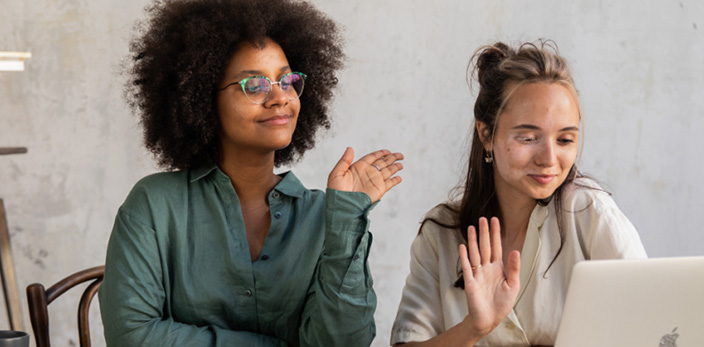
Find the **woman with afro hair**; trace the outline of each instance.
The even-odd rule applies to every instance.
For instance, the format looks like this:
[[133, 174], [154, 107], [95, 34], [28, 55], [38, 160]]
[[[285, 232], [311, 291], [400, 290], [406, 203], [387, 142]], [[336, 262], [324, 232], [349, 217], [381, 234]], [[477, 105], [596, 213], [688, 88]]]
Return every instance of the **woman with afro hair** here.
[[306, 189], [292, 173], [274, 174], [274, 168], [294, 161], [314, 145], [316, 130], [329, 127], [328, 107], [343, 57], [335, 23], [308, 3], [288, 0], [160, 0], [147, 8], [148, 19], [137, 29], [139, 37], [132, 41], [127, 99], [142, 121], [145, 144], [167, 172], [150, 175], [137, 182], [118, 212], [108, 246], [104, 279], [99, 296], [105, 336], [108, 346], [369, 346], [375, 334], [373, 315], [377, 302], [367, 261], [371, 240], [367, 215], [378, 200], [402, 179], [395, 175], [402, 167], [402, 154], [380, 149], [357, 160], [349, 147], [329, 174], [326, 192]]

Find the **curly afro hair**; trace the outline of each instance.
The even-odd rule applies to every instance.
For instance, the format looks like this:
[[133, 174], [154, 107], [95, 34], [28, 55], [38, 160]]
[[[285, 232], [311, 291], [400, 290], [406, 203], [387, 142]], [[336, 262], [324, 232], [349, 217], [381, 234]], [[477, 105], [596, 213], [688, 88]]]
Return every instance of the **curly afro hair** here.
[[219, 152], [218, 129], [220, 125], [216, 105], [216, 91], [229, 61], [242, 41], [261, 46], [266, 38], [270, 38], [281, 46], [292, 68], [307, 74], [305, 91], [301, 96], [301, 109], [291, 143], [275, 153], [275, 163], [277, 167], [299, 159], [306, 150], [314, 147], [316, 131], [321, 127], [329, 129], [328, 105], [333, 96], [333, 90], [337, 83], [336, 71], [341, 68], [344, 57], [341, 47], [342, 43], [335, 24], [331, 19], [308, 3], [290, 0], [173, 0], [157, 1], [146, 8], [147, 19], [136, 26], [137, 36], [130, 44], [130, 58], [125, 96], [130, 106], [139, 115], [144, 132], [144, 144], [154, 155], [159, 165], [166, 170], [184, 170], [217, 163]]

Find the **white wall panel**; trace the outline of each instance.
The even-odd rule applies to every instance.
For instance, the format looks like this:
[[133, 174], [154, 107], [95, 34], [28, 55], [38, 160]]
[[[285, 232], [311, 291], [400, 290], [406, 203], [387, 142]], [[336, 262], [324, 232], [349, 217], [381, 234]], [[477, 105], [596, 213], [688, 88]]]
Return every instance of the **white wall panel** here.
[[[639, 231], [650, 256], [704, 255], [704, 212], [704, 192], [699, 175], [704, 171], [701, 137], [704, 127], [704, 2], [693, 0], [669, 1], [549, 1], [409, 0], [365, 1], [315, 0], [316, 4], [342, 25], [348, 58], [335, 103], [333, 129], [321, 136], [317, 147], [292, 169], [311, 188], [324, 188], [326, 175], [348, 145], [360, 155], [383, 147], [406, 154], [403, 183], [387, 195], [371, 215], [375, 240], [370, 258], [379, 302], [376, 314], [378, 333], [374, 346], [386, 346], [408, 267], [410, 245], [425, 211], [448, 197], [449, 190], [459, 182], [465, 167], [474, 100], [464, 79], [468, 59], [477, 47], [500, 39], [512, 43], [539, 38], [553, 38], [571, 64], [583, 105], [585, 138], [581, 169], [604, 183]], [[24, 72], [0, 72], [0, 146], [28, 146], [28, 154], [0, 157], [0, 195], [6, 202], [21, 292], [31, 282], [52, 283], [70, 272], [102, 263], [115, 211], [137, 179], [156, 170], [149, 155], [142, 149], [140, 128], [123, 101], [120, 68], [134, 19], [141, 18], [145, 0], [0, 0], [0, 51], [32, 51]], [[66, 297], [51, 305], [52, 331], [57, 345], [76, 345], [73, 298]], [[7, 325], [5, 316], [0, 314], [0, 327]], [[97, 323], [94, 334], [103, 334]]]

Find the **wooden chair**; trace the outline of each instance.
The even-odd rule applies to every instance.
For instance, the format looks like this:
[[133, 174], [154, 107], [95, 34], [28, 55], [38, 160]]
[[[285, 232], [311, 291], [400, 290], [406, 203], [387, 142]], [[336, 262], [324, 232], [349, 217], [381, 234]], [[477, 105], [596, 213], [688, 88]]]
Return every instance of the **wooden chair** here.
[[30, 284], [27, 288], [27, 294], [30, 319], [34, 334], [37, 347], [50, 347], [48, 305], [58, 297], [68, 290], [79, 284], [89, 281], [93, 281], [84, 291], [79, 303], [78, 310], [78, 318], [79, 342], [81, 347], [90, 347], [89, 310], [91, 301], [97, 292], [102, 282], [104, 273], [104, 266], [97, 266], [73, 274], [63, 279], [50, 287], [46, 291], [42, 284], [36, 283]]
[[[3, 200], [0, 198], [0, 278], [1, 278], [10, 327], [13, 330], [25, 331], [19, 292], [16, 279], [14, 262], [12, 254], [10, 236], [9, 230], [7, 222]], [[3, 148], [0, 148], [0, 155], [2, 152]]]
[[[2, 282], [9, 323], [12, 330], [25, 331], [20, 300], [20, 296], [15, 275], [15, 268], [11, 248], [10, 234], [7, 222], [3, 200], [0, 198], [0, 276]], [[23, 147], [0, 147], [0, 155], [6, 155], [27, 153], [27, 148]]]

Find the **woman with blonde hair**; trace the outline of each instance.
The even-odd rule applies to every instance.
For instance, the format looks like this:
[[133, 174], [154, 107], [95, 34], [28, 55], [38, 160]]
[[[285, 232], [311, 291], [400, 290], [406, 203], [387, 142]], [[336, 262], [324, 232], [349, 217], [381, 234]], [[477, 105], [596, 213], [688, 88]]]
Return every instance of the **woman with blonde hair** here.
[[480, 87], [474, 109], [475, 124], [466, 182], [460, 199], [439, 205], [428, 213], [412, 246], [410, 270], [392, 332], [391, 343], [424, 346], [525, 346], [554, 344], [572, 268], [579, 261], [592, 259], [641, 258], [646, 255], [635, 228], [617, 207], [611, 196], [590, 179], [580, 175], [575, 163], [579, 150], [580, 128], [582, 121], [578, 95], [566, 61], [551, 42], [525, 43], [515, 49], [501, 42], [480, 48], [470, 61]]

